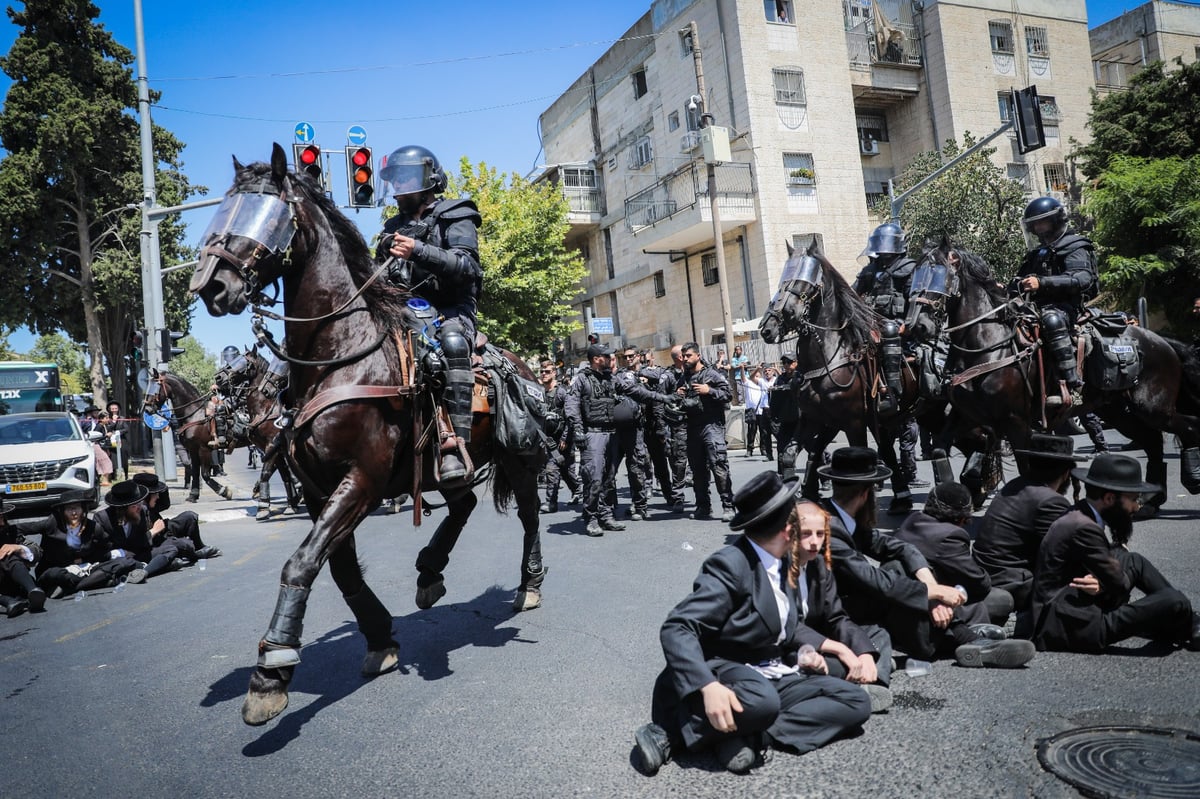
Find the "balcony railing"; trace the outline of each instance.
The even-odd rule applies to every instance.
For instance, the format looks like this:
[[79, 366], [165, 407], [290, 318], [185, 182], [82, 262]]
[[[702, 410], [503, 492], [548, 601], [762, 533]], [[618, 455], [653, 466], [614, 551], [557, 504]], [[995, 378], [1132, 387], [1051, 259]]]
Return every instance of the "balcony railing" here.
[[[695, 205], [700, 201], [708, 202], [707, 172], [700, 162], [692, 162], [649, 187], [627, 198], [625, 202], [626, 224], [629, 230], [635, 233], [642, 228], [653, 225]], [[729, 162], [716, 165], [716, 184], [719, 197], [752, 197], [754, 187], [749, 163]]]
[[562, 192], [569, 205], [570, 211], [574, 213], [600, 213], [601, 209], [600, 202], [600, 192], [598, 188], [574, 187], [561, 185]]
[[874, 24], [869, 22], [863, 22], [845, 31], [851, 67], [864, 69], [876, 64], [895, 64], [911, 66], [922, 66], [920, 48], [915, 25], [900, 23], [891, 23], [888, 30], [877, 33]]

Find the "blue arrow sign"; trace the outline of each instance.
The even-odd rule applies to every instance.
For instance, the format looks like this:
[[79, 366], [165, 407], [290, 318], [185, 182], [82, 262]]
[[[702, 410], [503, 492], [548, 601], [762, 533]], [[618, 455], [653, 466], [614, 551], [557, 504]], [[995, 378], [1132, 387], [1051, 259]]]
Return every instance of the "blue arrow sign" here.
[[308, 122], [300, 122], [295, 126], [294, 133], [296, 140], [302, 143], [308, 143], [314, 140], [315, 134], [315, 129]]
[[367, 136], [365, 128], [360, 125], [353, 125], [347, 129], [347, 140], [350, 145], [360, 146], [366, 143]]

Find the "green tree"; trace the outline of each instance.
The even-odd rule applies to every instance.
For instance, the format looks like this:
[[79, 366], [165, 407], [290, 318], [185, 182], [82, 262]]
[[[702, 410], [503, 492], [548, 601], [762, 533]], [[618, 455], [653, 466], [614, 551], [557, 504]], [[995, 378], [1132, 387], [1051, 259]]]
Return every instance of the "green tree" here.
[[[100, 12], [90, 0], [26, 0], [23, 10], [8, 9], [8, 16], [22, 31], [0, 66], [13, 80], [0, 115], [0, 142], [7, 154], [0, 163], [0, 229], [9, 230], [0, 247], [5, 266], [0, 278], [2, 295], [18, 299], [0, 306], [0, 322], [27, 326], [39, 332], [62, 331], [68, 338], [88, 344], [90, 387], [99, 405], [108, 399], [105, 366], [113, 379], [114, 398], [128, 407], [123, 360], [134, 321], [142, 316], [138, 248], [139, 214], [127, 207], [142, 201], [136, 90], [131, 70], [132, 54], [95, 21]], [[181, 143], [161, 127], [153, 131], [160, 204], [176, 204], [194, 193], [181, 171]], [[181, 246], [183, 228], [177, 220], [160, 226], [163, 263], [188, 259]], [[187, 279], [181, 276], [163, 286], [167, 306], [186, 318], [188, 302], [181, 286]]]
[[1145, 296], [1152, 308], [1163, 310], [1173, 330], [1185, 330], [1193, 323], [1189, 316], [1193, 298], [1200, 296], [1200, 155], [1154, 159], [1112, 155], [1095, 188], [1086, 193], [1085, 211], [1095, 219], [1093, 236], [1102, 262], [1101, 283], [1107, 297], [1106, 305], [1128, 309], [1135, 307], [1137, 296]]
[[170, 361], [169, 366], [171, 372], [193, 384], [203, 394], [207, 393], [212, 383], [217, 367], [218, 359], [217, 355], [209, 352], [196, 340], [190, 336], [186, 336], [178, 342], [178, 346], [183, 348], [184, 352]]
[[20, 360], [19, 354], [12, 349], [8, 338], [12, 331], [8, 326], [0, 324], [0, 361], [7, 360]]
[[1090, 179], [1098, 179], [1109, 166], [1114, 156], [1122, 155], [1153, 159], [1172, 157], [1188, 158], [1200, 151], [1200, 60], [1184, 65], [1177, 58], [1175, 63], [1179, 68], [1168, 72], [1163, 62], [1155, 62], [1142, 69], [1131, 81], [1127, 91], [1113, 93], [1104, 97], [1094, 96], [1088, 123], [1092, 134], [1090, 142], [1075, 149], [1074, 155], [1082, 173]]
[[[1025, 191], [1020, 183], [1011, 179], [989, 159], [995, 149], [983, 148], [908, 198], [901, 211], [900, 223], [909, 236], [910, 254], [917, 256], [927, 242], [940, 242], [945, 236], [965, 249], [978, 253], [988, 261], [999, 279], [1006, 279], [1015, 273], [1026, 251], [1020, 220], [1027, 201]], [[895, 180], [896, 193], [904, 191], [942, 166], [944, 162], [935, 150], [918, 155]], [[947, 161], [974, 144], [974, 138], [967, 132], [961, 145], [949, 139], [943, 147], [943, 156]], [[891, 213], [885, 199], [874, 211], [885, 216]]]
[[88, 375], [84, 359], [77, 346], [59, 332], [39, 336], [29, 353], [30, 360], [53, 362], [59, 366], [61, 389], [64, 394], [73, 394], [84, 393]]

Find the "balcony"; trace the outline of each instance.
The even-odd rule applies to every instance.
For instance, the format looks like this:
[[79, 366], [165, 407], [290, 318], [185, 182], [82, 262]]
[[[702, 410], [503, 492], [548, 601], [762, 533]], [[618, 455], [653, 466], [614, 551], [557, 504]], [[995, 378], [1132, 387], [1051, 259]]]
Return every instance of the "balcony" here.
[[[640, 247], [664, 250], [684, 250], [713, 240], [711, 208], [707, 190], [707, 173], [703, 162], [692, 162], [649, 187], [627, 198], [625, 202], [625, 225], [637, 239]], [[722, 230], [729, 231], [757, 219], [751, 168], [749, 163], [728, 162], [716, 166], [716, 181]]]
[[594, 168], [590, 165], [570, 165], [560, 164], [545, 167], [542, 173], [533, 178], [533, 182], [549, 181], [557, 186], [568, 203], [568, 220], [572, 233], [598, 228], [603, 210], [602, 198]]
[[872, 22], [862, 22], [846, 31], [854, 97], [878, 107], [886, 107], [916, 96], [919, 92], [922, 63], [920, 47], [915, 25], [896, 22], [879, 28]]

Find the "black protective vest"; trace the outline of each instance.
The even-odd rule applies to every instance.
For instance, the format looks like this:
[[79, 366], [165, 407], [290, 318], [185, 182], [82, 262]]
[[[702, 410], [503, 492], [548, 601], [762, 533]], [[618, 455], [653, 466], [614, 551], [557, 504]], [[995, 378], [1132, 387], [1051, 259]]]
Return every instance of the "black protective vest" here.
[[603, 378], [589, 368], [585, 373], [585, 377], [590, 387], [588, 393], [581, 403], [580, 410], [585, 426], [590, 427], [609, 429], [614, 428], [614, 407], [617, 401], [614, 385], [611, 376]]

